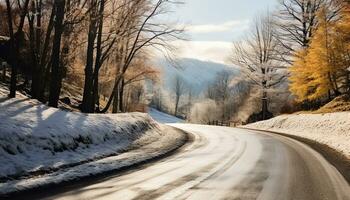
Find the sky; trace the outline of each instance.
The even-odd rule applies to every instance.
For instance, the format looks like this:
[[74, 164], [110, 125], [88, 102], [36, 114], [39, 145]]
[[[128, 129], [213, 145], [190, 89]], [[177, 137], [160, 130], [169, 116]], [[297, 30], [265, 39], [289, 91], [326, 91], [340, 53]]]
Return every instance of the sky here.
[[241, 38], [249, 28], [250, 24], [259, 13], [263, 13], [268, 10], [272, 10], [278, 5], [278, 0], [184, 0], [185, 4], [174, 7], [172, 15], [169, 18], [176, 21], [177, 23], [184, 24], [186, 28], [186, 37], [190, 40], [186, 41], [177, 41], [175, 42], [179, 49], [179, 56], [182, 57], [191, 58], [222, 63], [226, 63], [232, 47], [232, 42]]

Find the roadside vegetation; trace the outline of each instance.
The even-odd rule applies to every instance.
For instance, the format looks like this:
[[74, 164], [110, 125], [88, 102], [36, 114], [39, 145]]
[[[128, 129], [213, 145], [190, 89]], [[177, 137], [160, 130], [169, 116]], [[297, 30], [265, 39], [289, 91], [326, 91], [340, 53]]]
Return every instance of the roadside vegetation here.
[[[139, 0], [110, 0], [78, 1], [66, 0], [61, 3], [43, 0], [24, 0], [22, 1], [6, 1], [0, 5], [0, 34], [1, 83], [9, 87], [9, 97], [14, 97], [17, 90], [50, 106], [88, 113], [147, 112], [149, 106], [191, 122], [208, 124], [218, 120], [223, 124], [243, 124], [268, 119], [283, 113], [348, 111], [347, 105], [350, 88], [350, 59], [349, 46], [350, 25], [349, 2], [344, 0], [281, 0], [276, 9], [258, 14], [242, 38], [233, 42], [231, 56], [227, 59], [233, 67], [219, 67], [213, 74], [202, 76], [209, 79], [200, 84], [201, 89], [192, 82], [206, 63], [197, 63], [198, 67], [191, 67], [189, 62], [182, 62], [176, 58], [176, 47], [172, 45], [174, 41], [182, 40], [184, 29], [175, 24], [162, 21], [160, 16], [166, 16], [173, 6], [182, 2], [162, 0], [157, 1]], [[162, 71], [153, 60], [153, 56], [158, 50], [184, 74], [174, 74], [166, 79]], [[172, 86], [165, 88], [165, 82], [170, 82]], [[330, 103], [335, 99], [335, 104]]]
[[0, 46], [1, 82], [9, 86], [9, 97], [14, 99], [17, 90], [27, 94], [31, 99], [36, 99], [53, 107], [57, 107], [62, 104], [85, 113], [95, 113], [139, 111], [146, 111], [146, 106], [148, 99], [145, 94], [145, 80], [157, 82], [159, 73], [154, 67], [151, 61], [154, 51], [159, 51], [167, 57], [171, 57], [174, 49], [170, 42], [174, 40], [181, 40], [183, 30], [174, 24], [158, 20], [169, 12], [172, 6], [179, 2], [164, 0], [153, 1], [145, 0], [63, 0], [59, 1], [41, 0], [29, 0], [13, 1], [7, 0], [0, 3]]
[[[281, 0], [277, 9], [258, 15], [242, 39], [234, 42], [232, 50], [232, 55], [229, 59], [231, 63], [240, 69], [240, 75], [230, 77], [225, 85], [216, 85], [215, 91], [221, 91], [214, 95], [209, 87], [208, 98], [203, 99], [202, 104], [195, 103], [189, 119], [198, 122], [209, 123], [215, 120], [229, 122], [235, 125], [249, 123], [268, 119], [278, 115], [298, 112], [319, 113], [349, 111], [350, 77], [350, 5], [348, 1], [328, 0], [305, 1], [301, 0]], [[218, 74], [217, 81], [224, 80], [223, 75]]]

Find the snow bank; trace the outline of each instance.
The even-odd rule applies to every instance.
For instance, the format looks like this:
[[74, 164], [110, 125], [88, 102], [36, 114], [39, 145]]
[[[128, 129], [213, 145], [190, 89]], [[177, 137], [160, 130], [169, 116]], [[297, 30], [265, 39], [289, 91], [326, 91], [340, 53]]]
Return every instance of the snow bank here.
[[160, 123], [181, 123], [185, 121], [176, 117], [159, 111], [153, 108], [149, 108], [149, 112], [148, 112], [151, 117], [155, 120]]
[[244, 126], [247, 128], [249, 128], [274, 131], [284, 133], [288, 135], [296, 136], [308, 139], [327, 146], [335, 150], [343, 155], [348, 159], [350, 159], [350, 112], [338, 112], [340, 113], [317, 114], [284, 115], [276, 117], [272, 119], [251, 124]]
[[[109, 114], [100, 115], [96, 114], [85, 114], [68, 112], [45, 106], [34, 100], [30, 100], [20, 95], [15, 99], [6, 98], [7, 91], [1, 88], [0, 89], [0, 194], [6, 193], [47, 184], [60, 182], [99, 173], [137, 162], [143, 159], [148, 159], [153, 156], [164, 153], [179, 145], [179, 141], [183, 141], [183, 135], [177, 134], [167, 134], [161, 126], [146, 114], [138, 113], [113, 115]], [[120, 153], [133, 149], [127, 157]], [[142, 150], [142, 155], [140, 149], [147, 146], [147, 150]]]

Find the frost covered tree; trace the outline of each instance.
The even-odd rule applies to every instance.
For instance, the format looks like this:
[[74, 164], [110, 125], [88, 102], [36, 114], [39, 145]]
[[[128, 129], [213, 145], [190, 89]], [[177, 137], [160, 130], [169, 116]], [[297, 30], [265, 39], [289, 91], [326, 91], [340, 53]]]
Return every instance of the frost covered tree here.
[[231, 58], [233, 64], [235, 64], [240, 67], [243, 76], [250, 80], [250, 82], [259, 88], [261, 92], [261, 118], [266, 119], [268, 115], [268, 90], [280, 84], [286, 78], [286, 73], [282, 62], [278, 58], [278, 52], [279, 45], [275, 33], [275, 29], [272, 18], [269, 14], [256, 19], [251, 28], [249, 33], [244, 40], [234, 43], [233, 48], [233, 54]]
[[221, 113], [221, 121], [224, 121], [229, 120], [229, 115], [228, 111], [230, 110], [228, 105], [231, 96], [230, 87], [231, 75], [229, 71], [223, 70], [225, 71], [218, 72], [215, 79], [213, 83], [208, 86], [207, 93], [207, 98], [214, 100], [220, 105]]
[[174, 78], [173, 84], [173, 88], [172, 89], [174, 93], [175, 97], [175, 102], [174, 115], [177, 116], [178, 114], [179, 105], [181, 98], [185, 93], [187, 88], [186, 87], [185, 81], [178, 75]]
[[198, 123], [207, 124], [216, 120], [218, 120], [219, 117], [220, 119], [221, 114], [220, 110], [215, 101], [211, 99], [206, 99], [202, 101], [194, 103], [189, 114], [189, 121], [193, 123]]

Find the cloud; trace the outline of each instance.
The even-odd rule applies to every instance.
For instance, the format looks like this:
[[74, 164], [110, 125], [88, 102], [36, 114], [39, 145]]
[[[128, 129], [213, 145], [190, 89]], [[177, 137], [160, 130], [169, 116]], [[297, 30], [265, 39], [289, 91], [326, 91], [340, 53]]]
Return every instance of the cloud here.
[[231, 20], [233, 21], [229, 21], [219, 24], [212, 24], [192, 25], [187, 25], [186, 27], [186, 31], [190, 33], [209, 33], [220, 32], [235, 31], [239, 30], [240, 31], [248, 28], [249, 20]]
[[228, 58], [230, 55], [232, 51], [232, 43], [230, 42], [218, 41], [175, 41], [174, 44], [178, 48], [179, 52], [177, 53], [178, 57], [185, 58], [192, 58], [201, 60], [205, 61], [209, 61], [221, 63], [227, 63]]

